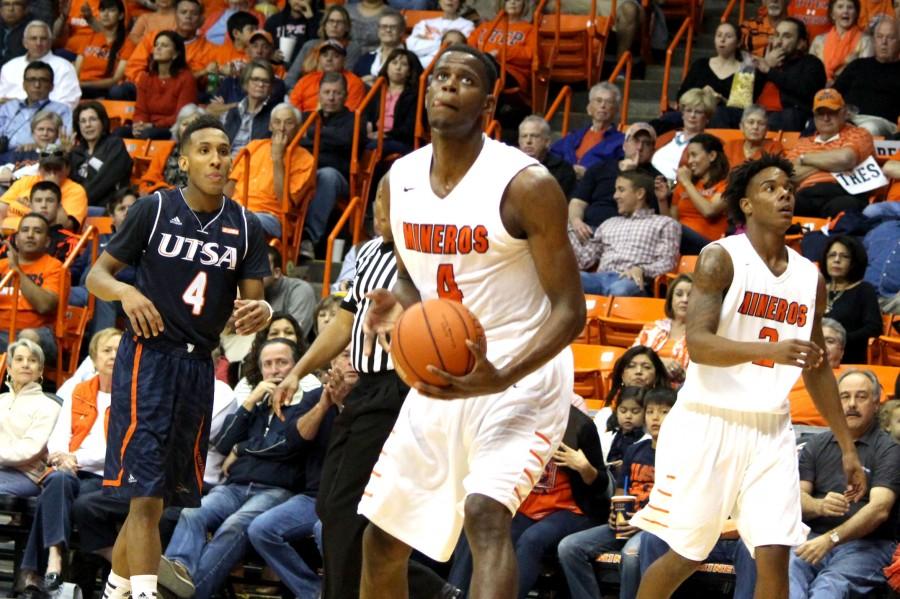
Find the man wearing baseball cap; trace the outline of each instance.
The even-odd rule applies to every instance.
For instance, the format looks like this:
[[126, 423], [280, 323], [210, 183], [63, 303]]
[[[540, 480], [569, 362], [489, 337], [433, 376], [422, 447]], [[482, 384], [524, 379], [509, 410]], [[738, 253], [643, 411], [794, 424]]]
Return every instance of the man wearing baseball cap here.
[[347, 84], [347, 90], [346, 107], [352, 111], [356, 109], [362, 101], [365, 95], [365, 86], [359, 77], [345, 68], [345, 61], [347, 54], [346, 48], [339, 42], [335, 40], [324, 40], [317, 49], [318, 54], [316, 70], [302, 77], [291, 92], [289, 101], [305, 113], [318, 109], [318, 98], [319, 88], [323, 75], [328, 72], [337, 72], [342, 74]]
[[851, 195], [837, 182], [832, 173], [850, 170], [874, 154], [874, 142], [870, 132], [849, 123], [847, 109], [843, 98], [837, 90], [826, 87], [815, 94], [813, 105], [813, 114], [816, 134], [800, 139], [797, 144], [786, 153], [787, 158], [792, 161], [795, 169], [794, 180], [797, 185], [795, 215], [829, 218], [844, 210], [861, 211], [867, 203], [867, 194]]
[[576, 183], [569, 205], [569, 226], [581, 241], [585, 241], [591, 237], [594, 229], [607, 219], [620, 215], [614, 196], [616, 179], [621, 172], [632, 170], [638, 170], [652, 177], [656, 184], [657, 194], [647, 199], [647, 205], [655, 213], [659, 212], [658, 196], [668, 194], [668, 186], [660, 172], [655, 169], [650, 162], [653, 154], [657, 137], [656, 132], [650, 124], [645, 122], [636, 122], [629, 126], [625, 134], [623, 149], [625, 157], [621, 160], [609, 159], [588, 168], [583, 178]]

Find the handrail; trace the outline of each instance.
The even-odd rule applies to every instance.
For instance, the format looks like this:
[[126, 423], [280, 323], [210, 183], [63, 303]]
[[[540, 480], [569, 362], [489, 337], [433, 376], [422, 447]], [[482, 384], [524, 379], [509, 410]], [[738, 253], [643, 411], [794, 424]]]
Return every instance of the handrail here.
[[[281, 241], [282, 269], [286, 269], [290, 258], [296, 258], [294, 248], [299, 246], [299, 241], [303, 231], [308, 204], [312, 201], [312, 193], [308, 192], [303, 204], [295, 207], [290, 196], [290, 184], [292, 168], [286, 166], [283, 186], [282, 207], [282, 237]], [[313, 158], [312, 181], [315, 186], [315, 174], [318, 169], [319, 148], [321, 132], [321, 115], [319, 111], [312, 111], [300, 128], [286, 151], [286, 165], [292, 165], [294, 148], [301, 147], [301, 142], [307, 135], [310, 127], [315, 126], [313, 138], [313, 145], [311, 153]], [[294, 231], [288, 231], [288, 222], [286, 215], [296, 212], [297, 220]], [[292, 233], [297, 244], [290, 244], [290, 233]], [[246, 177], [249, 177], [249, 167], [246, 171]]]
[[418, 93], [416, 109], [416, 115], [413, 145], [414, 149], [420, 148], [420, 142], [425, 140], [425, 127], [423, 122], [425, 94], [426, 87], [431, 74], [438, 59], [444, 51], [450, 45], [446, 41], [441, 47], [430, 64], [426, 66], [423, 72], [420, 76], [418, 86]]
[[668, 107], [668, 91], [671, 74], [671, 64], [674, 51], [683, 37], [687, 34], [685, 49], [685, 62], [682, 74], [682, 81], [688, 69], [691, 53], [691, 49], [693, 38], [693, 26], [691, 18], [687, 16], [666, 50], [666, 55], [665, 68], [660, 101], [660, 111], [665, 112]]
[[[605, 36], [601, 36], [597, 26], [597, 16], [595, 15], [592, 20], [592, 27], [594, 28], [593, 37], [599, 37], [602, 41], [599, 45], [598, 55], [594, 61], [596, 65], [596, 73], [598, 78], [602, 72], [603, 66], [605, 59], [607, 42], [609, 38], [609, 34], [615, 22], [617, 10], [617, 0], [611, 0], [610, 14], [606, 17], [606, 27], [604, 32]], [[593, 84], [593, 67], [591, 73], [591, 78], [588, 82], [589, 86]], [[589, 46], [592, 52], [593, 47], [591, 43]]]
[[[540, 0], [536, 7], [532, 16], [532, 21], [533, 33], [531, 41], [532, 56], [531, 73], [532, 78], [531, 93], [532, 109], [539, 112], [546, 104], [546, 92], [543, 99], [538, 98], [538, 90], [537, 79], [541, 70], [540, 49], [540, 27], [543, 16], [543, 11], [546, 4], [547, 0]], [[553, 57], [551, 55], [545, 67], [552, 69]]]
[[333, 255], [333, 248], [335, 240], [345, 225], [352, 212], [358, 212], [357, 207], [359, 205], [365, 206], [365, 202], [362, 202], [359, 196], [353, 196], [332, 231], [329, 235], [327, 241], [323, 278], [322, 297], [327, 297], [330, 293], [331, 275]]
[[623, 91], [622, 107], [620, 111], [620, 121], [623, 125], [628, 123], [628, 109], [629, 105], [633, 63], [633, 58], [630, 51], [625, 51], [619, 59], [609, 78], [609, 82], [614, 84], [622, 69], [625, 68], [625, 77]]
[[[68, 299], [71, 288], [71, 278], [70, 269], [72, 265], [84, 249], [87, 243], [91, 242], [91, 266], [96, 262], [99, 246], [99, 230], [92, 225], [87, 225], [75, 245], [70, 249], [62, 267], [65, 274], [58, 301], [55, 328], [55, 335], [57, 339], [57, 356], [56, 375], [59, 380], [63, 369], [63, 343], [66, 332], [66, 314], [69, 306]], [[84, 321], [89, 322], [93, 316], [96, 297], [89, 293], [87, 306], [85, 308]], [[79, 356], [75, 355], [73, 359], [70, 355], [70, 362], [77, 362]], [[72, 371], [67, 369], [67, 373]]]
[[[720, 20], [721, 23], [725, 23], [729, 21], [732, 12], [737, 3], [738, 0], [729, 0], [729, 1], [725, 8]], [[739, 23], [743, 20], [741, 19], [737, 22]]]
[[244, 146], [238, 153], [231, 166], [232, 173], [243, 160], [247, 162], [244, 166], [244, 174], [242, 184], [242, 189], [241, 200], [239, 200], [242, 206], [246, 208], [248, 204], [249, 198], [250, 166], [250, 154], [248, 149]]
[[[589, 43], [587, 45], [587, 57], [586, 55], [588, 73], [587, 82], [589, 86], [593, 83], [593, 40], [596, 35], [597, 4], [596, 0], [591, 0], [591, 9], [589, 13], [590, 18], [587, 30]], [[555, 8], [554, 47], [557, 53], [560, 45], [561, 31], [561, 19], [562, 15], [561, 6], [561, 1], [557, 0]]]
[[546, 112], [544, 118], [548, 123], [552, 120], [560, 106], [564, 102], [563, 121], [560, 135], [565, 136], [568, 132], [569, 122], [569, 118], [571, 110], [572, 90], [570, 86], [565, 85], [560, 91], [557, 97]]
[[12, 306], [12, 312], [10, 322], [8, 341], [8, 345], [15, 341], [16, 324], [18, 308], [19, 284], [18, 273], [14, 270], [10, 269], [0, 280], [0, 290], [4, 289], [9, 283], [11, 279], [13, 283], [13, 289], [10, 295]]
[[[371, 164], [376, 164], [382, 156], [384, 129], [383, 123], [387, 92], [387, 80], [383, 77], [378, 77], [354, 113], [354, 132], [350, 170], [350, 197], [363, 196], [367, 192], [360, 180], [359, 146], [362, 118], [366, 109], [377, 93], [380, 93], [378, 116], [377, 142], [374, 159]], [[359, 243], [362, 233], [362, 225], [365, 214], [366, 202], [362, 201], [358, 212], [354, 217], [353, 228], [353, 244]]]
[[492, 119], [489, 123], [484, 133], [489, 137], [493, 137], [496, 141], [502, 141], [502, 128], [500, 123], [497, 119]]

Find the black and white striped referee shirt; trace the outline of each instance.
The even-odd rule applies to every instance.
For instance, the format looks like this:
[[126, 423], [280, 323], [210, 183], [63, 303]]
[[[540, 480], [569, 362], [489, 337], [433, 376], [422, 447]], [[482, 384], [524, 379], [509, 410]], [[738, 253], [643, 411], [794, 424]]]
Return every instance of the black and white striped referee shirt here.
[[364, 345], [363, 322], [367, 308], [372, 301], [366, 298], [366, 294], [376, 289], [382, 288], [390, 290], [396, 281], [397, 269], [392, 242], [385, 242], [381, 236], [364, 243], [358, 252], [356, 274], [350, 290], [342, 303], [342, 308], [354, 314], [351, 342], [351, 363], [358, 373], [380, 373], [394, 368], [389, 354], [376, 342], [373, 354], [367, 357], [363, 355]]

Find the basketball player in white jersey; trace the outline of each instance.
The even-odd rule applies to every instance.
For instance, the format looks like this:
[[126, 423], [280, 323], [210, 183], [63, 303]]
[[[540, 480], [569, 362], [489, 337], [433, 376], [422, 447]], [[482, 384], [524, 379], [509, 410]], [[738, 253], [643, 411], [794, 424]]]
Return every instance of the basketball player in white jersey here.
[[637, 599], [667, 598], [705, 560], [729, 516], [734, 519], [743, 542], [755, 556], [758, 574], [755, 598], [787, 599], [789, 549], [805, 541], [809, 529], [802, 523], [797, 457], [787, 395], [800, 373], [818, 408], [828, 422], [843, 453], [843, 465], [848, 481], [845, 497], [854, 502], [864, 495], [867, 483], [841, 409], [835, 379], [823, 356], [824, 343], [821, 322], [825, 306], [825, 282], [815, 265], [784, 245], [784, 233], [791, 223], [794, 208], [793, 167], [784, 158], [766, 155], [762, 159], [744, 164], [733, 171], [724, 195], [733, 220], [746, 224], [746, 232], [714, 242], [702, 251], [695, 271], [687, 321], [687, 342], [691, 359], [677, 403], [669, 415], [658, 439], [654, 486], [647, 506], [632, 517], [631, 524], [661, 537], [671, 549], [644, 573]]
[[381, 190], [388, 205], [397, 258], [398, 280], [391, 293], [379, 289], [365, 326], [371, 343], [388, 333], [404, 308], [421, 300], [443, 297], [462, 302], [479, 318], [487, 337], [487, 352], [470, 343], [476, 365], [470, 374], [457, 378], [433, 368], [447, 380], [447, 387], [418, 385], [407, 397], [359, 504], [359, 512], [371, 521], [365, 533], [361, 599], [406, 598], [406, 568], [412, 547], [439, 561], [449, 560], [464, 525], [474, 558], [470, 598], [515, 597], [517, 572], [510, 531], [511, 518], [528, 494], [560, 441], [567, 421], [573, 381], [573, 359], [567, 347], [583, 327], [585, 305], [573, 252], [567, 241], [565, 197], [555, 180], [543, 166], [517, 149], [488, 139], [481, 131], [485, 116], [493, 107], [494, 68], [482, 53], [467, 46], [451, 46], [437, 61], [425, 98], [433, 143], [395, 162]]

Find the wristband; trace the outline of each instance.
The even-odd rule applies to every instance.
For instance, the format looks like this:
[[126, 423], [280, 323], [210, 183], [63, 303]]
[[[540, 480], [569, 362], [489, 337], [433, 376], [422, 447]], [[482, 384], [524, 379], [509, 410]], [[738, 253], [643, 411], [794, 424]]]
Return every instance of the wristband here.
[[267, 324], [271, 321], [274, 315], [274, 310], [270, 304], [265, 300], [258, 300], [261, 302], [267, 307], [269, 311], [269, 315], [266, 321]]

